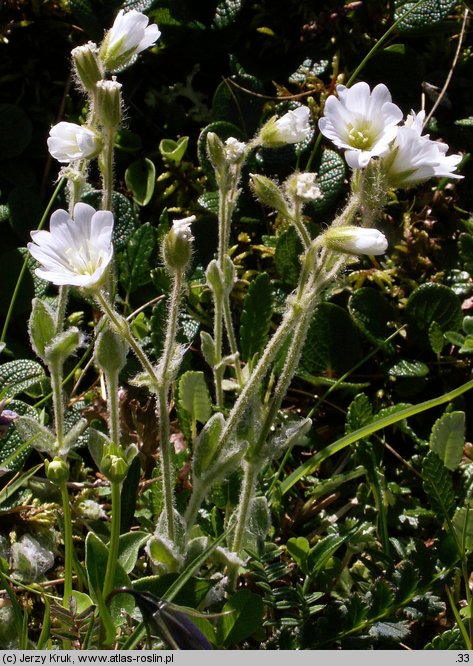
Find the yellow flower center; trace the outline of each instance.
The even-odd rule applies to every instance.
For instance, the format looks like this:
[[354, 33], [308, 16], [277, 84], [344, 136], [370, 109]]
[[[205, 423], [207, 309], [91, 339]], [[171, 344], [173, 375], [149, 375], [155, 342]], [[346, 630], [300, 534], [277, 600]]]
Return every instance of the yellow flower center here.
[[348, 124], [348, 143], [354, 148], [365, 150], [369, 148], [372, 145], [373, 139], [371, 132], [371, 127], [366, 123], [360, 123], [356, 125]]

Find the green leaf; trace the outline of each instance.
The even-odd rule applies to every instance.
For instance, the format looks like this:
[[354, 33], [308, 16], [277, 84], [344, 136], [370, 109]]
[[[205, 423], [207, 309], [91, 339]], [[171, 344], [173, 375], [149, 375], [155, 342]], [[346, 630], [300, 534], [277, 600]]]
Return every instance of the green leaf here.
[[120, 281], [124, 287], [128, 292], [136, 291], [139, 287], [151, 281], [150, 272], [151, 268], [154, 264], [153, 257], [156, 251], [156, 234], [155, 230], [149, 223], [145, 223], [134, 232], [127, 242], [126, 248], [121, 258], [120, 267]]
[[197, 201], [200, 206], [207, 211], [211, 213], [218, 214], [219, 206], [219, 191], [212, 191], [210, 192], [205, 192], [198, 197]]
[[369, 635], [374, 639], [397, 644], [407, 639], [410, 634], [410, 626], [408, 621], [401, 620], [394, 622], [376, 622], [372, 624], [369, 630]]
[[[457, 3], [456, 0], [425, 0], [404, 19], [400, 21], [396, 28], [402, 33], [422, 33], [445, 20], [448, 16], [450, 12]], [[396, 21], [417, 4], [419, 0], [395, 0], [394, 5], [394, 20]]]
[[14, 104], [4, 103], [0, 105], [0, 160], [12, 158], [21, 154], [29, 144], [32, 137], [33, 128], [31, 122], [23, 109]]
[[453, 524], [457, 537], [458, 541], [461, 545], [462, 551], [469, 553], [473, 552], [473, 502], [470, 500], [465, 506], [458, 508], [453, 517]]
[[335, 553], [348, 539], [348, 534], [343, 535], [329, 534], [316, 544], [309, 552], [307, 560], [307, 566], [311, 576], [315, 578], [322, 571], [329, 560]]
[[32, 312], [29, 321], [29, 326], [28, 328], [33, 349], [37, 355], [44, 360], [45, 354], [45, 348], [50, 344], [56, 333], [56, 325], [54, 313], [51, 307], [44, 301], [34, 297], [32, 304]]
[[125, 175], [125, 180], [127, 187], [132, 193], [134, 201], [141, 206], [146, 206], [150, 201], [154, 192], [156, 181], [156, 169], [154, 164], [148, 157], [134, 161], [126, 170]]
[[235, 21], [242, 6], [242, 0], [224, 0], [218, 4], [215, 10], [214, 18], [211, 25], [211, 29], [215, 30], [219, 30], [230, 27]]
[[247, 589], [243, 589], [235, 593], [225, 604], [222, 610], [225, 615], [220, 616], [217, 628], [217, 637], [218, 643], [226, 647], [239, 644], [254, 633], [261, 625], [263, 618], [263, 602], [261, 597]]
[[15, 506], [17, 502], [13, 502], [11, 501], [13, 497], [22, 486], [43, 467], [43, 463], [40, 463], [27, 471], [22, 473], [0, 490], [0, 509], [4, 511], [11, 510]]
[[211, 400], [205, 378], [204, 373], [199, 371], [188, 371], [182, 375], [179, 381], [179, 400], [183, 408], [189, 413], [192, 420], [205, 424], [209, 419], [211, 415]]
[[[98, 605], [101, 617], [108, 615], [108, 611], [102, 596], [102, 590], [105, 578], [108, 555], [108, 548], [93, 532], [89, 532], [86, 538], [85, 545], [85, 562], [89, 587], [89, 593], [94, 602]], [[134, 602], [130, 595], [122, 594], [117, 594], [112, 600], [109, 606], [110, 610], [110, 614], [116, 627], [120, 626], [125, 620], [122, 613], [123, 609], [129, 614], [133, 613], [134, 607]], [[126, 573], [120, 563], [117, 563], [113, 587], [131, 587], [131, 581]]]
[[254, 355], [259, 353], [265, 346], [268, 338], [273, 310], [271, 283], [269, 275], [265, 273], [261, 273], [251, 283], [244, 301], [239, 334], [240, 334], [241, 358], [246, 361], [252, 359]]
[[436, 321], [433, 321], [429, 328], [428, 333], [429, 342], [433, 352], [438, 355], [440, 355], [446, 343], [444, 333], [439, 325]]
[[173, 162], [177, 165], [181, 162], [187, 149], [189, 141], [189, 136], [183, 136], [176, 141], [169, 139], [162, 139], [159, 145], [159, 150], [164, 159], [168, 161]]
[[5, 363], [0, 366], [0, 390], [2, 398], [10, 398], [36, 385], [45, 379], [45, 372], [41, 365], [34, 361], [25, 359], [20, 359]]
[[[112, 240], [117, 251], [122, 250], [127, 244], [130, 238], [138, 226], [138, 219], [131, 201], [121, 193], [113, 192], [112, 197], [112, 211], [114, 215], [114, 224]], [[101, 205], [102, 192], [98, 190], [93, 190], [83, 195], [82, 200], [87, 203], [98, 209]]]
[[312, 320], [302, 354], [300, 365], [304, 371], [310, 374], [323, 374], [329, 377], [336, 375], [341, 375], [352, 368], [360, 360], [361, 352], [358, 330], [347, 311], [337, 305], [330, 303], [323, 303], [317, 307]]
[[426, 364], [419, 361], [410, 361], [406, 359], [403, 359], [389, 368], [388, 373], [390, 376], [399, 378], [416, 377], [426, 377], [429, 373], [429, 368]]
[[356, 396], [350, 404], [348, 408], [346, 420], [346, 434], [350, 433], [366, 425], [372, 421], [373, 417], [373, 409], [367, 394], [361, 393]]
[[384, 580], [378, 580], [367, 595], [370, 603], [368, 614], [368, 618], [377, 618], [386, 614], [392, 606], [394, 602], [394, 592], [388, 583]]
[[128, 575], [133, 571], [137, 561], [140, 548], [148, 541], [150, 535], [146, 532], [138, 531], [120, 535], [119, 540], [119, 550], [118, 561]]
[[416, 288], [409, 297], [406, 309], [406, 314], [409, 327], [409, 334], [422, 346], [426, 349], [430, 348], [429, 339], [429, 331], [433, 321], [437, 322], [439, 328], [444, 332], [448, 330], [455, 331], [460, 328], [462, 321], [462, 312], [459, 299], [453, 291], [447, 286], [435, 283], [427, 283]]
[[464, 641], [461, 633], [458, 627], [454, 627], [434, 637], [423, 649], [428, 650], [449, 650], [464, 651], [465, 647]]
[[459, 465], [462, 458], [465, 442], [465, 413], [460, 411], [443, 414], [435, 423], [432, 430], [429, 444], [432, 451], [436, 453], [447, 469], [454, 471]]
[[391, 333], [389, 325], [396, 317], [394, 310], [388, 301], [378, 290], [368, 287], [362, 287], [354, 292], [349, 301], [349, 309], [354, 321], [358, 327], [367, 337], [370, 340], [376, 344], [381, 344], [386, 351], [392, 351], [394, 346], [390, 343], [385, 341]]
[[275, 253], [275, 264], [280, 277], [285, 283], [291, 286], [295, 286], [298, 281], [301, 269], [301, 265], [299, 257], [302, 252], [302, 245], [300, 240], [294, 227], [291, 226], [278, 237]]
[[220, 413], [216, 413], [209, 419], [199, 435], [195, 445], [194, 451], [193, 468], [194, 474], [198, 477], [203, 476], [208, 469], [212, 466], [215, 457], [218, 453], [218, 445], [225, 423], [224, 416]]
[[308, 209], [316, 214], [322, 212], [336, 201], [343, 191], [346, 172], [345, 160], [336, 152], [330, 149], [323, 149], [320, 162], [315, 164], [315, 170], [318, 174], [317, 181], [321, 191], [322, 197], [309, 204]]
[[423, 488], [430, 502], [432, 509], [437, 513], [438, 517], [442, 522], [451, 516], [456, 506], [456, 504], [451, 475], [444, 465], [442, 461], [435, 452], [431, 451], [424, 457], [422, 468]]
[[297, 564], [303, 573], [307, 575], [309, 572], [307, 565], [307, 559], [310, 549], [309, 541], [304, 537], [293, 537], [288, 540], [286, 544], [286, 549], [290, 555]]

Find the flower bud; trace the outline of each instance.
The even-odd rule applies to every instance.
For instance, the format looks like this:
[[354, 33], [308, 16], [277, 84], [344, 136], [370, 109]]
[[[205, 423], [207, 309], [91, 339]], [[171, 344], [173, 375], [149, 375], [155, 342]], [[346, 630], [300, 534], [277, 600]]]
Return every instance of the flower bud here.
[[225, 151], [224, 144], [216, 133], [212, 132], [208, 132], [206, 138], [206, 144], [208, 156], [211, 162], [213, 167], [218, 171], [224, 169], [226, 160], [225, 157]]
[[102, 459], [100, 469], [103, 475], [109, 480], [113, 482], [120, 482], [125, 479], [128, 471], [128, 464], [122, 457], [114, 455], [105, 455]]
[[289, 219], [290, 215], [288, 205], [281, 191], [275, 182], [265, 176], [257, 174], [250, 174], [250, 184], [253, 191], [256, 196], [262, 204], [274, 209], [284, 217]]
[[379, 255], [384, 253], [388, 246], [388, 242], [385, 236], [379, 230], [372, 228], [366, 228], [350, 226], [330, 228], [326, 231], [321, 239], [324, 244], [329, 248], [338, 252], [356, 255]]
[[100, 61], [98, 55], [98, 48], [96, 44], [92, 42], [88, 42], [87, 44], [79, 46], [73, 49], [71, 53], [75, 70], [80, 81], [85, 90], [89, 93], [94, 94], [96, 83], [103, 78], [103, 73]]
[[56, 457], [51, 461], [46, 460], [45, 463], [46, 475], [47, 479], [55, 483], [60, 484], [67, 482], [69, 475], [69, 467], [65, 460], [59, 457]]
[[180, 220], [173, 220], [173, 226], [164, 239], [163, 248], [163, 257], [167, 268], [172, 273], [185, 270], [190, 262], [192, 251], [192, 247], [194, 238], [190, 228], [191, 223], [195, 221], [195, 216], [191, 216]]
[[275, 115], [264, 125], [259, 134], [257, 141], [265, 147], [270, 147], [274, 148], [290, 144], [298, 143], [309, 138], [311, 134], [311, 129], [309, 121], [310, 113], [309, 108], [305, 106], [301, 106], [293, 110], [291, 110], [278, 119]]
[[122, 85], [116, 81], [116, 77], [113, 77], [112, 80], [100, 80], [96, 85], [96, 108], [99, 121], [103, 126], [111, 130], [115, 130], [120, 125], [122, 113], [121, 110], [121, 91]]
[[100, 368], [105, 372], [118, 372], [125, 366], [128, 349], [128, 345], [122, 336], [108, 327], [98, 335], [95, 345], [95, 359]]
[[229, 294], [232, 290], [236, 279], [236, 272], [235, 267], [231, 259], [227, 255], [224, 260], [224, 271], [221, 270], [216, 260], [212, 260], [209, 264], [206, 271], [206, 277], [207, 283], [213, 292], [217, 295]]
[[102, 141], [101, 137], [88, 127], [62, 121], [51, 128], [47, 142], [50, 154], [61, 163], [69, 163], [73, 161], [84, 159], [91, 159], [99, 154], [102, 148]]

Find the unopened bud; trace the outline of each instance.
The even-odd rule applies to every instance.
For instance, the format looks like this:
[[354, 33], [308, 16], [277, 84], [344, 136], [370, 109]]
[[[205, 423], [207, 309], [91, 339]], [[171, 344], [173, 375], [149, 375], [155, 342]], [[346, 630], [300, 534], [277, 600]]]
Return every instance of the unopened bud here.
[[323, 235], [321, 241], [329, 248], [338, 252], [356, 255], [379, 255], [385, 253], [388, 246], [388, 242], [385, 236], [379, 230], [372, 228], [366, 228], [351, 226], [329, 228]]
[[262, 204], [274, 209], [285, 218], [289, 218], [290, 216], [288, 205], [281, 191], [276, 183], [267, 177], [259, 174], [250, 174], [250, 184], [253, 191], [256, 196]]
[[128, 349], [128, 345], [122, 336], [113, 330], [107, 328], [98, 335], [95, 345], [95, 359], [100, 368], [105, 372], [118, 372], [125, 366]]
[[103, 73], [98, 53], [98, 48], [96, 44], [92, 42], [88, 42], [87, 44], [74, 48], [71, 53], [75, 70], [80, 81], [86, 91], [93, 94], [95, 93], [95, 86], [103, 77]]
[[121, 92], [122, 85], [113, 76], [112, 80], [101, 80], [96, 83], [96, 105], [97, 115], [101, 124], [106, 128], [115, 129], [120, 125], [122, 113]]
[[55, 483], [61, 484], [67, 482], [69, 475], [69, 469], [68, 465], [65, 460], [59, 457], [56, 457], [51, 461], [46, 460], [45, 463], [46, 475], [47, 479]]
[[170, 272], [176, 272], [185, 270], [189, 264], [192, 254], [192, 250], [194, 237], [193, 237], [190, 226], [195, 220], [195, 216], [191, 216], [183, 219], [174, 221], [173, 226], [164, 239], [163, 248], [163, 256], [166, 266]]
[[125, 459], [120, 456], [114, 455], [105, 455], [102, 459], [100, 469], [103, 475], [109, 480], [113, 482], [121, 482], [126, 478], [129, 467]]

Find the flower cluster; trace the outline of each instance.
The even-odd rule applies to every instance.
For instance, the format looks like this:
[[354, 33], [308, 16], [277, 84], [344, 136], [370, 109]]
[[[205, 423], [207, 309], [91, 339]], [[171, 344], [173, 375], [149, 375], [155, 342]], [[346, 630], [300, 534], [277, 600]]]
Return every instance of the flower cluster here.
[[[121, 108], [120, 85], [114, 79], [110, 80], [105, 79], [106, 72], [112, 72], [123, 69], [132, 63], [138, 54], [155, 43], [161, 34], [156, 24], [148, 25], [148, 18], [143, 14], [135, 10], [126, 11], [120, 10], [111, 29], [107, 32], [100, 47], [91, 42], [76, 48], [72, 51], [72, 58], [78, 83], [92, 99], [92, 106], [96, 106], [99, 126], [114, 129], [120, 124]], [[61, 122], [51, 128], [47, 146], [52, 156], [60, 162], [67, 164], [80, 160], [89, 160], [98, 155], [102, 148], [102, 140], [95, 128], [68, 122]]]
[[388, 89], [382, 84], [376, 85], [372, 92], [366, 82], [360, 82], [349, 88], [342, 85], [337, 85], [337, 96], [333, 95], [327, 99], [324, 116], [319, 121], [319, 128], [322, 134], [328, 138], [337, 146], [344, 149], [347, 163], [353, 169], [364, 169], [373, 158], [380, 158], [388, 187], [408, 187], [421, 183], [434, 176], [440, 177], [459, 178], [463, 176], [453, 173], [461, 160], [461, 155], [446, 155], [448, 148], [446, 144], [430, 140], [429, 135], [422, 135], [425, 112], [409, 114], [403, 124], [400, 124], [403, 117], [401, 109], [393, 103]]

